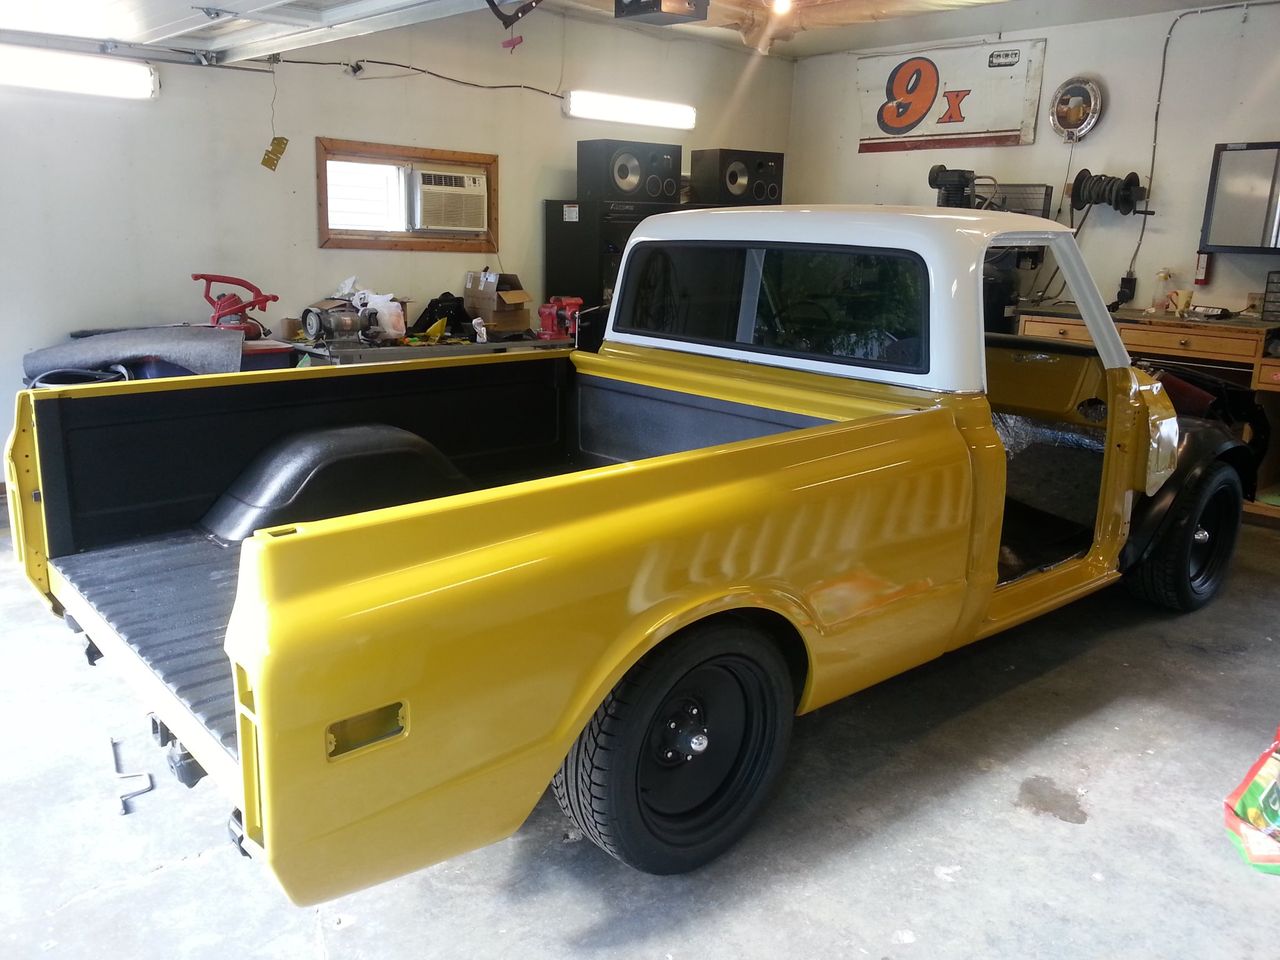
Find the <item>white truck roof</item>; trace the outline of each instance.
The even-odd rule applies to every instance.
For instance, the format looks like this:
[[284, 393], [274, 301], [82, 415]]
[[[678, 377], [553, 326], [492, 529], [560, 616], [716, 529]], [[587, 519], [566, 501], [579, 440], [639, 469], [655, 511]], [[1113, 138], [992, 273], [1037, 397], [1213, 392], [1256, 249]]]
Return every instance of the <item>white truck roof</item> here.
[[982, 268], [986, 250], [993, 245], [1050, 244], [1061, 257], [1065, 244], [1078, 262], [1070, 228], [1055, 221], [1012, 213], [951, 208], [867, 205], [790, 205], [678, 211], [650, 217], [637, 226], [624, 252], [622, 276], [634, 244], [657, 241], [712, 241], [815, 244], [907, 250], [918, 254], [928, 266], [930, 293], [929, 372], [915, 374], [787, 356], [773, 356], [733, 349], [732, 345], [710, 345], [614, 331], [621, 297], [614, 296], [606, 336], [607, 341], [677, 350], [821, 372], [847, 377], [951, 391], [974, 391], [984, 389], [982, 301]]
[[679, 211], [650, 217], [641, 223], [633, 236], [654, 239], [713, 239], [821, 243], [915, 249], [907, 241], [949, 243], [971, 252], [976, 248], [979, 261], [990, 239], [1005, 233], [1039, 232], [1071, 232], [1069, 227], [1051, 220], [1012, 213], [955, 208], [873, 205], [779, 205]]

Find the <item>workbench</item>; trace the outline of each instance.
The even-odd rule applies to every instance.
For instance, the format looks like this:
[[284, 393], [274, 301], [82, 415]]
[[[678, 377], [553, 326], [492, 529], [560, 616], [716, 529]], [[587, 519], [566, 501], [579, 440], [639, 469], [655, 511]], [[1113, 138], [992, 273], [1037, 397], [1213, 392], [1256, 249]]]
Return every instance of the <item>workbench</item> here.
[[[1257, 501], [1245, 504], [1247, 512], [1280, 520], [1280, 323], [1237, 317], [1221, 320], [1184, 319], [1172, 314], [1149, 314], [1136, 310], [1116, 310], [1112, 315], [1123, 342], [1133, 356], [1178, 361], [1198, 368], [1236, 384], [1256, 391], [1256, 400], [1264, 408], [1276, 434], [1260, 467]], [[1030, 337], [1088, 343], [1092, 340], [1074, 305], [1021, 305], [1019, 312], [1019, 334]]]
[[568, 339], [550, 340], [522, 340], [503, 342], [398, 346], [367, 345], [351, 340], [341, 340], [330, 343], [295, 342], [292, 347], [300, 355], [298, 365], [340, 365], [424, 359], [433, 357], [487, 354], [544, 349], [556, 349], [573, 348], [574, 342]]

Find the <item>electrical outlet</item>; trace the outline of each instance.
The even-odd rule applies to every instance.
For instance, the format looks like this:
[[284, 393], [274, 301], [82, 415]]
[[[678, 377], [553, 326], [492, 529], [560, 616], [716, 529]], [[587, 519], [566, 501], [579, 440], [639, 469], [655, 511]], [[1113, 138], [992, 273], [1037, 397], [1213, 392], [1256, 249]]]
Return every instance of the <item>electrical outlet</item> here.
[[1117, 301], [1122, 304], [1132, 301], [1136, 292], [1136, 277], [1132, 275], [1127, 275], [1121, 278], [1117, 295]]
[[1247, 300], [1242, 312], [1253, 314], [1260, 314], [1264, 297], [1264, 293], [1260, 292], [1251, 292], [1247, 294]]

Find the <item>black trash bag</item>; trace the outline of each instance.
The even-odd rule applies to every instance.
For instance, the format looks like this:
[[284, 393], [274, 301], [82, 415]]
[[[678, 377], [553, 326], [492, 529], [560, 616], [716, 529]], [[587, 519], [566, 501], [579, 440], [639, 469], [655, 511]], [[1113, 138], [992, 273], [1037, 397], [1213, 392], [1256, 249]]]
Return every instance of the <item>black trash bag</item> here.
[[414, 323], [406, 332], [406, 336], [420, 336], [442, 319], [446, 321], [446, 336], [467, 339], [474, 342], [476, 334], [461, 298], [446, 291], [430, 301]]

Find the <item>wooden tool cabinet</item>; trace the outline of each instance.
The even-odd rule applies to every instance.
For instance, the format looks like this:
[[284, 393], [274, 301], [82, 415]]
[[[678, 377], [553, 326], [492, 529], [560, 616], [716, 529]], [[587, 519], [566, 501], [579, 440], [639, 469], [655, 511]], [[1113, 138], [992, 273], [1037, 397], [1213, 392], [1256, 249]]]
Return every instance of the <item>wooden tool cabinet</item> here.
[[[1219, 321], [1181, 319], [1173, 315], [1147, 315], [1139, 311], [1121, 310], [1113, 313], [1122, 339], [1133, 356], [1180, 360], [1257, 390], [1257, 399], [1267, 412], [1273, 431], [1270, 447], [1260, 469], [1258, 499], [1245, 505], [1249, 513], [1280, 519], [1280, 356], [1267, 355], [1267, 345], [1280, 340], [1280, 325], [1241, 318]], [[1080, 316], [1070, 309], [1038, 306], [1024, 308], [1019, 317], [1019, 334], [1044, 339], [1092, 342]]]

